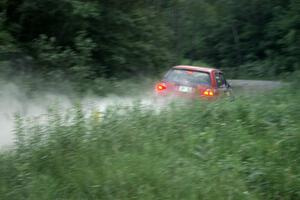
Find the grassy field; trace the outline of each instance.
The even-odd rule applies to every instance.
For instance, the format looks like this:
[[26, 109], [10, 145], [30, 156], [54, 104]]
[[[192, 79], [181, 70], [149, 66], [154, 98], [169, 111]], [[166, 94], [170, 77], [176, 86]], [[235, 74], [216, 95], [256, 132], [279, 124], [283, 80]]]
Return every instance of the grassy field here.
[[250, 97], [240, 97], [235, 102], [221, 101], [210, 103], [199, 102], [189, 103], [185, 106], [173, 104], [158, 112], [151, 109], [145, 110], [137, 101], [136, 106], [129, 108], [112, 108], [104, 115], [100, 117], [96, 114], [86, 118], [79, 105], [75, 107], [67, 113], [61, 113], [54, 109], [50, 109], [46, 122], [41, 123], [16, 117], [16, 133], [17, 137], [15, 149], [0, 153], [0, 199], [28, 199], [32, 200], [53, 199], [121, 199], [205, 199], [209, 200], [226, 199], [276, 199], [281, 200], [300, 199], [300, 92], [287, 88]]

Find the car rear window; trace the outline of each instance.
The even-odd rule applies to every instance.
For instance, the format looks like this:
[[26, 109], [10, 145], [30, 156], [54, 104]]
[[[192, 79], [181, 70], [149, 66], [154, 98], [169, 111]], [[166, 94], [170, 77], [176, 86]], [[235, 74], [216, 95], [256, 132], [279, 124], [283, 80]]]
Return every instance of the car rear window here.
[[174, 82], [180, 84], [202, 85], [210, 85], [211, 83], [210, 77], [209, 73], [200, 71], [185, 70], [179, 69], [171, 69], [166, 75], [164, 79], [169, 82]]

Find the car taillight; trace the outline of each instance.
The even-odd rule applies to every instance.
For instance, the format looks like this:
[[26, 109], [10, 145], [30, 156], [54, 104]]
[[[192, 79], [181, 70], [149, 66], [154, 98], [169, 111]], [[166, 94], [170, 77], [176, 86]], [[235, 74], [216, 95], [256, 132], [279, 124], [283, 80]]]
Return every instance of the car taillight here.
[[211, 89], [206, 89], [203, 93], [203, 95], [208, 96], [214, 96], [214, 91]]
[[164, 83], [160, 83], [156, 85], [156, 90], [158, 91], [162, 91], [166, 89], [167, 88], [165, 84]]

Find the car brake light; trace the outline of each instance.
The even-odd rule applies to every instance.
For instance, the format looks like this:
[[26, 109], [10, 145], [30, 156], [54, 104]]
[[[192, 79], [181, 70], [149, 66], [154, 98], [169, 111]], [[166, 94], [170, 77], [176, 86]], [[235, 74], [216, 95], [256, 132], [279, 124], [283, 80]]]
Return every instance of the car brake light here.
[[163, 91], [164, 90], [167, 88], [165, 84], [164, 83], [160, 83], [156, 85], [156, 89], [159, 91]]
[[214, 96], [214, 93], [212, 89], [206, 89], [203, 94], [206, 96]]

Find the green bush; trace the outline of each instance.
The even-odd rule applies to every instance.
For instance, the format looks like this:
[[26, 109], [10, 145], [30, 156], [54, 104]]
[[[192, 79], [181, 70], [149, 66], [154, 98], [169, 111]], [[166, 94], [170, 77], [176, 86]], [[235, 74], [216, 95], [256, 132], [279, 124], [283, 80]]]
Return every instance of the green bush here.
[[78, 105], [65, 114], [56, 109], [50, 110], [46, 121], [39, 123], [18, 117], [16, 121], [16, 139], [15, 150], [2, 153], [0, 157], [0, 199], [165, 199], [289, 199], [300, 199], [300, 192], [300, 147], [300, 117], [299, 92], [291, 92], [286, 88], [274, 92], [253, 97], [241, 97], [234, 102], [221, 101], [209, 103], [205, 102], [196, 102], [187, 104], [173, 104], [159, 111], [145, 108], [137, 102], [136, 106], [129, 108], [112, 108], [100, 116], [95, 113], [87, 116]]

